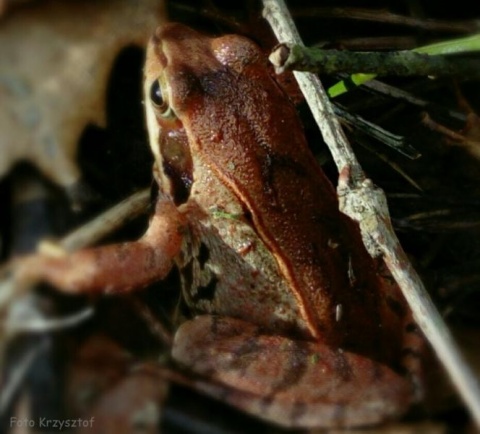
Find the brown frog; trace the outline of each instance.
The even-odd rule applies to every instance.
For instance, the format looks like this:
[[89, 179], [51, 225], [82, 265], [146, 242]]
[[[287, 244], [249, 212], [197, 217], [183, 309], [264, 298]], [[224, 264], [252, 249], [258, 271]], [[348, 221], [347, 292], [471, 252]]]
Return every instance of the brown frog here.
[[298, 427], [370, 425], [401, 416], [422, 393], [420, 365], [423, 339], [399, 290], [380, 262], [370, 258], [362, 244], [357, 225], [339, 212], [335, 191], [310, 152], [295, 108], [272, 77], [263, 52], [250, 40], [233, 34], [212, 39], [180, 24], [166, 24], [157, 30], [148, 47], [145, 71], [145, 102], [149, 137], [155, 160], [154, 174], [160, 190], [147, 233], [137, 241], [88, 249], [58, 258], [36, 256], [25, 260], [18, 273], [49, 282], [65, 292], [78, 293], [94, 292], [113, 293], [140, 288], [165, 277], [173, 266], [179, 267], [182, 281], [182, 296], [192, 315], [175, 333], [172, 354], [174, 361], [202, 379], [200, 389], [250, 413], [281, 425]]

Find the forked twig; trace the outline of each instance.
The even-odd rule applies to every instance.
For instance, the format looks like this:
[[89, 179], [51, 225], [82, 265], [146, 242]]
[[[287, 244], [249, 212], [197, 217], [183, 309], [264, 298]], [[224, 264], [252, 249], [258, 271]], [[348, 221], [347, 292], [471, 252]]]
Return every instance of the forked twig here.
[[[383, 191], [374, 187], [373, 183], [365, 176], [335, 116], [331, 105], [318, 77], [311, 73], [294, 71], [294, 74], [334, 159], [340, 175], [338, 189], [341, 211], [359, 223], [363, 240], [368, 251], [373, 257], [382, 256], [390, 271], [400, 287], [409, 305], [418, 324], [434, 349], [468, 407], [477, 425], [480, 429], [480, 390], [475, 376], [463, 358], [447, 326], [432, 301], [417, 273], [408, 260], [392, 228], [385, 198]], [[264, 9], [263, 14], [271, 26], [279, 42], [301, 44], [303, 43], [283, 0], [263, 0]]]

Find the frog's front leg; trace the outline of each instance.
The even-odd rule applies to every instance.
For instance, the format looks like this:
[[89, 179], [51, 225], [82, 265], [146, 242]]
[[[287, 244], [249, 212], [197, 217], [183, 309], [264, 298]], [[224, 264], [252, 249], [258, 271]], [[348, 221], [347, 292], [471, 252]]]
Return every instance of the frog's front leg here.
[[204, 315], [184, 323], [176, 333], [172, 354], [175, 360], [200, 375], [200, 379], [193, 380], [194, 387], [203, 392], [225, 401], [232, 405], [266, 420], [289, 427], [339, 427], [368, 425], [395, 418], [405, 412], [411, 402], [412, 388], [408, 381], [388, 367], [363, 356], [332, 348], [322, 343], [296, 340], [276, 335], [268, 335], [261, 332], [258, 327], [247, 322], [231, 318]]
[[23, 284], [43, 281], [55, 286], [64, 292], [73, 293], [104, 292], [119, 292], [143, 287], [154, 281], [162, 279], [171, 269], [174, 257], [179, 253], [186, 224], [185, 218], [170, 200], [162, 200], [157, 201], [155, 213], [150, 222], [148, 229], [142, 238], [137, 241], [128, 242], [85, 249], [69, 254], [58, 256], [49, 256], [45, 254], [37, 254], [27, 257], [18, 259], [15, 269], [15, 279]]

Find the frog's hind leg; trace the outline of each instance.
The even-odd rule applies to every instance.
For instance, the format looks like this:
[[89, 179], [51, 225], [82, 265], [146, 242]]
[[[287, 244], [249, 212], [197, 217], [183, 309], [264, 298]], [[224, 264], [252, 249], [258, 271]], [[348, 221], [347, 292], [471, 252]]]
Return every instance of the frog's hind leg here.
[[340, 427], [370, 425], [398, 417], [407, 410], [411, 401], [412, 390], [409, 382], [386, 366], [359, 355], [332, 348], [320, 343], [293, 340], [282, 336], [262, 334], [256, 326], [241, 320], [204, 315], [184, 323], [176, 333], [172, 354], [178, 362], [200, 375], [202, 379], [194, 381], [194, 388], [225, 401], [238, 408], [272, 422], [289, 427]]

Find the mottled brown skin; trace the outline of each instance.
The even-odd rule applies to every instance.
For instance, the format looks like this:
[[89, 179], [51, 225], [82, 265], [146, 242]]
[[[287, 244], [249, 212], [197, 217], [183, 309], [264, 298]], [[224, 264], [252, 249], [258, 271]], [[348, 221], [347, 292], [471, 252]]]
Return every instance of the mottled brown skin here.
[[[356, 426], [376, 423], [400, 416], [421, 393], [419, 365], [423, 340], [412, 320], [411, 314], [398, 288], [381, 264], [371, 259], [363, 247], [357, 226], [339, 212], [335, 192], [309, 150], [295, 108], [271, 76], [263, 54], [254, 43], [240, 36], [206, 37], [178, 23], [160, 27], [149, 44], [145, 69], [145, 104], [150, 141], [156, 161], [155, 174], [160, 191], [155, 215], [145, 236], [140, 241], [84, 251], [63, 259], [42, 258], [42, 266], [34, 273], [67, 291], [85, 292], [94, 290], [119, 291], [140, 287], [164, 277], [174, 261], [181, 271], [184, 301], [196, 318], [179, 326], [172, 351], [173, 358], [200, 376], [195, 387], [258, 416], [286, 426]], [[82, 275], [78, 270], [83, 268], [90, 271]]]

